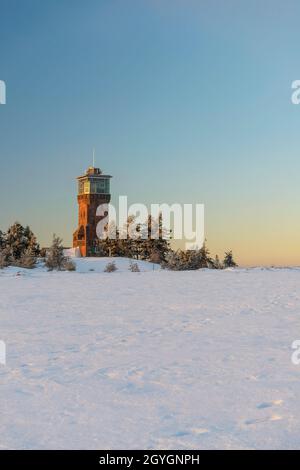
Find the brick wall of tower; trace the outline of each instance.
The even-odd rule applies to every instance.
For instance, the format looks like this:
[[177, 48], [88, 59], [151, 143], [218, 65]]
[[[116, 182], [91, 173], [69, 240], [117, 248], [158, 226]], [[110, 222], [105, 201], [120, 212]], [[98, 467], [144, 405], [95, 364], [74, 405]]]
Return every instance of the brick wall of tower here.
[[103, 217], [96, 216], [96, 212], [99, 205], [110, 202], [110, 194], [81, 194], [77, 196], [78, 204], [78, 228], [73, 236], [73, 247], [80, 247], [81, 256], [92, 256], [94, 253], [93, 249], [98, 239], [96, 231], [97, 225]]

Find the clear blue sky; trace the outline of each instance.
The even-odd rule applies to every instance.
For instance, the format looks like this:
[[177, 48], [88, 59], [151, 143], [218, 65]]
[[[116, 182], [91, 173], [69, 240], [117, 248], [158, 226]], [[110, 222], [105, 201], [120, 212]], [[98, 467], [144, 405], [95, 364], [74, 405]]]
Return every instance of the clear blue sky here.
[[96, 148], [96, 163], [106, 172], [113, 175], [112, 186], [113, 202], [119, 194], [127, 194], [130, 202], [201, 202], [206, 206], [206, 235], [212, 252], [222, 254], [225, 248], [232, 248], [241, 264], [300, 264], [299, 234], [300, 166], [300, 106], [291, 105], [291, 81], [300, 78], [300, 2], [271, 0], [179, 0], [0, 0], [0, 78], [7, 84], [7, 104], [0, 107], [1, 216], [0, 227], [4, 230], [16, 220], [31, 225], [42, 245], [48, 244], [54, 232], [62, 236], [66, 245], [70, 244], [77, 221], [76, 190], [75, 178], [91, 163], [92, 146]]

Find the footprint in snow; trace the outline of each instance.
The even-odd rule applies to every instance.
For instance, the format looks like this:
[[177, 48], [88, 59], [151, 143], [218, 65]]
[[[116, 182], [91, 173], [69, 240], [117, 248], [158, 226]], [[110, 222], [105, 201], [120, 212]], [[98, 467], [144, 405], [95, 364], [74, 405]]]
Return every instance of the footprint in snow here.
[[[271, 421], [277, 421], [282, 419], [282, 417], [276, 414], [272, 414], [271, 416], [256, 419], [252, 419], [245, 421], [245, 424], [248, 425], [256, 424]], [[262, 409], [270, 408], [274, 406], [278, 406], [282, 405], [283, 401], [282, 399], [276, 399], [278, 400], [274, 400], [267, 402], [263, 402], [257, 405], [257, 409], [264, 410]]]
[[273, 415], [269, 417], [261, 418], [257, 419], [253, 419], [245, 421], [246, 426], [247, 425], [251, 425], [263, 423], [271, 421], [277, 421], [282, 419], [282, 417], [274, 414], [275, 415]]
[[283, 402], [283, 400], [279, 399], [280, 400], [275, 400], [268, 402], [263, 402], [257, 406], [258, 409], [262, 409], [272, 407], [274, 405], [280, 406]]
[[208, 429], [198, 427], [200, 428], [192, 428], [189, 430], [184, 431], [184, 430], [176, 432], [176, 433], [171, 436], [173, 437], [181, 437], [193, 434], [196, 435], [202, 435], [206, 434], [210, 432]]
[[180, 431], [176, 432], [173, 436], [172, 434], [172, 437], [181, 437], [186, 436], [190, 434], [188, 431]]
[[191, 430], [193, 434], [199, 435], [202, 434], [206, 434], [210, 432], [208, 429], [204, 428], [192, 428]]

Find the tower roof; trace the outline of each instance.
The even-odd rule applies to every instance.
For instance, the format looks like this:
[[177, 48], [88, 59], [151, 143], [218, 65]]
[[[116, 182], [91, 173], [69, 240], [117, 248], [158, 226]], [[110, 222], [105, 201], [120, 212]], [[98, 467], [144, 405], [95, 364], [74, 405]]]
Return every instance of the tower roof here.
[[110, 178], [113, 176], [103, 174], [101, 169], [91, 166], [86, 170], [85, 174], [78, 177], [76, 178], [79, 179], [85, 178], [89, 176], [95, 177]]
[[92, 166], [90, 166], [86, 171], [86, 175], [101, 175], [102, 173], [101, 169], [100, 168], [96, 168]]

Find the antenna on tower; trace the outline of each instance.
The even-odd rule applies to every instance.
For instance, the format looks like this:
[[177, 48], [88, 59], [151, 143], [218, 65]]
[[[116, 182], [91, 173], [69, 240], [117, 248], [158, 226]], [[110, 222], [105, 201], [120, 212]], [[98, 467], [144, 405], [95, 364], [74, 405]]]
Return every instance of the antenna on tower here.
[[93, 147], [93, 168], [95, 168], [95, 150]]

